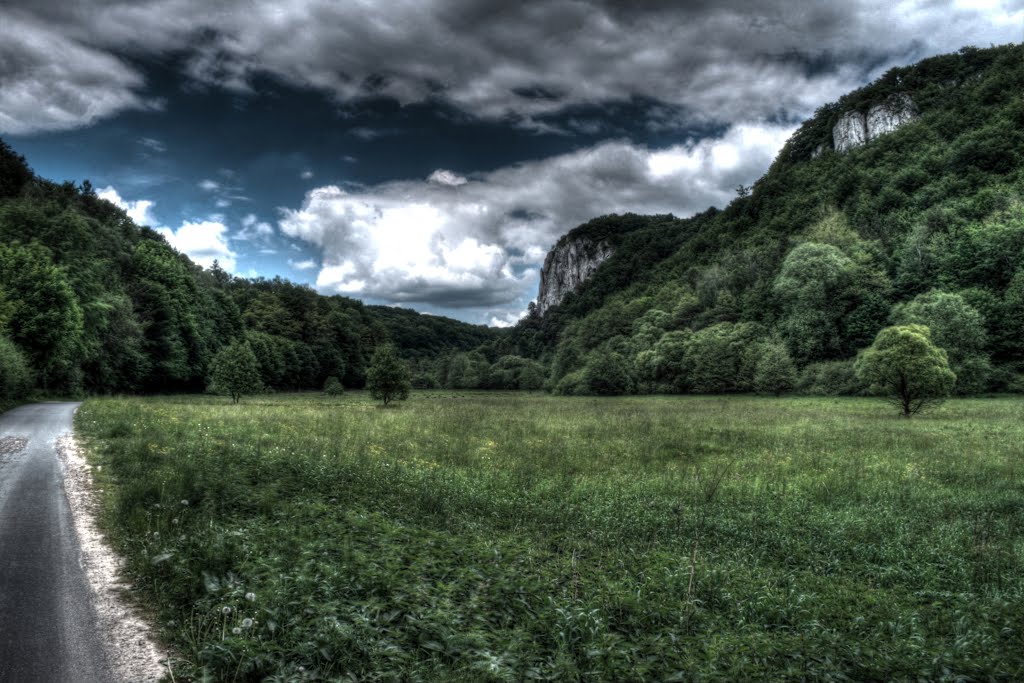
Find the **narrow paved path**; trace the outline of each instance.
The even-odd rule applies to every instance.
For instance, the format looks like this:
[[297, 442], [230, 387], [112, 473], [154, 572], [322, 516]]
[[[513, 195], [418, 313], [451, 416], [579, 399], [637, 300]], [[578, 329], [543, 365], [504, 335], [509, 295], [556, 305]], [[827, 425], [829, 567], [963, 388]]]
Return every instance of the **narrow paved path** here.
[[71, 430], [77, 403], [45, 403], [21, 407], [0, 415], [0, 682], [35, 683], [92, 683], [112, 680], [99, 637], [87, 579], [80, 563], [80, 552], [71, 515], [62, 487], [63, 474], [54, 443], [59, 436]]

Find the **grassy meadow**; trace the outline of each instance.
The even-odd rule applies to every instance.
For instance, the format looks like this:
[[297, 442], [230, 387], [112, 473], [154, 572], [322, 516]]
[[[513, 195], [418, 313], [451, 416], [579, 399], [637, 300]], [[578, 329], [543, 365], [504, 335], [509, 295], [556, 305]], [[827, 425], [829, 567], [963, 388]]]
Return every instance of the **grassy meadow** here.
[[127, 558], [141, 597], [180, 656], [174, 680], [251, 681], [1021, 681], [1024, 670], [1024, 399], [953, 400], [936, 412], [907, 421], [883, 402], [861, 399], [676, 397], [564, 398], [528, 394], [419, 392], [395, 409], [380, 409], [363, 393], [253, 396], [237, 406], [219, 397], [91, 399], [78, 411], [77, 428], [91, 452], [106, 498], [103, 522]]

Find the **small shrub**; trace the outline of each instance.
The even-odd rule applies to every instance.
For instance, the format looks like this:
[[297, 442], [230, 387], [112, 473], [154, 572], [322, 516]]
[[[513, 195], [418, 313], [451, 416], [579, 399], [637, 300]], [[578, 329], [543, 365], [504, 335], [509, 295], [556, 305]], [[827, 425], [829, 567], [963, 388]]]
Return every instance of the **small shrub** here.
[[344, 390], [343, 386], [339, 379], [334, 376], [330, 376], [325, 381], [323, 388], [324, 395], [335, 396], [343, 394]]

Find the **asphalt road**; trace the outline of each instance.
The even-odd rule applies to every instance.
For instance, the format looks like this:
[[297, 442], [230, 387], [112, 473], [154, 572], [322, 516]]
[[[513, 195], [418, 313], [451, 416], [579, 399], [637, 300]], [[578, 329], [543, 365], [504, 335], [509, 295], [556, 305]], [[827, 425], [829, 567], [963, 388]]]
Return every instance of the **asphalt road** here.
[[96, 628], [96, 621], [87, 580], [79, 560], [80, 552], [71, 515], [62, 487], [62, 468], [55, 449], [55, 439], [72, 429], [72, 419], [78, 403], [45, 403], [19, 407], [0, 416], [0, 683], [85, 683], [113, 681]]

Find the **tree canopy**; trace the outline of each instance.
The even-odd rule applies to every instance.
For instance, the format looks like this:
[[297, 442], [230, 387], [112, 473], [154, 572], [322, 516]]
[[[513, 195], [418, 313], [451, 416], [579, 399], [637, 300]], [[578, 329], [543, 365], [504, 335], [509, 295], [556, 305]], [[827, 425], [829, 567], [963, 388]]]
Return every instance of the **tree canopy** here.
[[411, 390], [411, 375], [407, 365], [399, 358], [394, 348], [388, 344], [378, 348], [374, 353], [367, 376], [367, 386], [372, 397], [377, 400], [381, 400], [385, 407], [395, 400], [403, 400], [407, 399]]
[[956, 376], [949, 368], [946, 352], [932, 343], [929, 328], [922, 325], [911, 324], [886, 328], [879, 333], [871, 347], [862, 352], [856, 362], [856, 373], [870, 386], [870, 390], [899, 408], [903, 417], [908, 418], [940, 403], [948, 396], [956, 380]]

